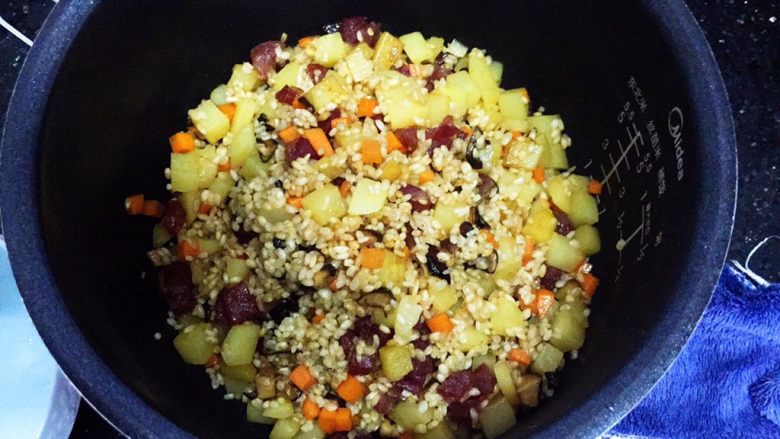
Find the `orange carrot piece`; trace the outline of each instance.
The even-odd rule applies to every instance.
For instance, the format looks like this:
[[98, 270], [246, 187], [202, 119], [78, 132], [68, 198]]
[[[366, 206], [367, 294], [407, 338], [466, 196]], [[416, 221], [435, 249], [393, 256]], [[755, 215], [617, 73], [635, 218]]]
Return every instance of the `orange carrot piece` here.
[[309, 420], [316, 419], [319, 415], [321, 409], [316, 403], [309, 398], [306, 398], [303, 403], [302, 408], [302, 413], [305, 418]]
[[522, 132], [520, 131], [513, 131], [511, 132], [512, 136], [513, 141], [522, 135]]
[[405, 259], [410, 259], [411, 255], [411, 251], [408, 247], [404, 247], [404, 255]]
[[536, 167], [532, 172], [532, 177], [534, 181], [540, 184], [544, 181], [545, 177], [545, 169], [542, 167]]
[[499, 248], [499, 244], [492, 233], [485, 229], [480, 230], [480, 231], [485, 237], [488, 243], [492, 245], [494, 249], [498, 249]]
[[329, 287], [331, 291], [336, 291], [337, 287], [337, 277], [333, 277], [333, 278], [329, 283]]
[[434, 332], [448, 333], [452, 330], [454, 326], [448, 316], [444, 313], [439, 313], [426, 321], [426, 324], [431, 331]]
[[342, 197], [345, 198], [350, 194], [351, 190], [350, 185], [348, 181], [344, 180], [340, 185], [339, 187], [339, 191]]
[[358, 381], [355, 377], [348, 375], [347, 379], [338, 385], [336, 392], [343, 400], [349, 403], [354, 403], [362, 399], [366, 393], [366, 389], [364, 385]]
[[298, 97], [294, 98], [292, 105], [294, 109], [304, 109], [306, 108], [306, 104], [305, 106], [302, 102], [301, 103]]
[[309, 36], [301, 38], [298, 41], [298, 45], [303, 48], [305, 48], [309, 46], [315, 39], [315, 37], [313, 36]]
[[419, 184], [423, 185], [434, 180], [435, 175], [433, 171], [429, 169], [420, 174], [419, 180]]
[[232, 168], [232, 166], [230, 162], [229, 161], [225, 163], [223, 163], [218, 165], [218, 171], [223, 172], [229, 172]]
[[599, 279], [595, 276], [589, 273], [583, 273], [582, 276], [583, 278], [580, 284], [583, 288], [584, 294], [587, 298], [592, 298], [599, 284]]
[[190, 133], [179, 132], [171, 136], [169, 140], [171, 148], [174, 153], [189, 153], [195, 149], [194, 136]]
[[228, 117], [228, 119], [232, 122], [234, 116], [236, 111], [236, 105], [232, 103], [226, 103], [218, 106], [219, 110]]
[[292, 383], [302, 391], [308, 391], [317, 381], [315, 377], [311, 374], [308, 368], [305, 364], [300, 364], [290, 373], [289, 378]]
[[143, 215], [148, 216], [159, 218], [163, 216], [164, 205], [160, 201], [154, 200], [145, 200], [143, 206]]
[[335, 431], [340, 432], [348, 432], [352, 429], [353, 421], [351, 411], [347, 408], [337, 408], [335, 416]]
[[145, 199], [143, 194], [137, 194], [126, 197], [125, 202], [125, 209], [129, 215], [138, 215], [143, 213], [144, 209], [144, 205]]
[[319, 414], [318, 423], [321, 430], [326, 434], [333, 434], [336, 430], [336, 410], [330, 410], [322, 409]]
[[369, 117], [373, 116], [375, 107], [376, 108], [378, 104], [377, 99], [367, 98], [362, 98], [358, 103], [357, 117]]
[[396, 150], [402, 151], [401, 152], [406, 154], [406, 149], [405, 147], [393, 132], [389, 132], [386, 137], [387, 143], [387, 153], [389, 154]]
[[322, 313], [318, 311], [313, 317], [312, 319], [312, 323], [316, 324], [321, 322], [321, 321], [325, 319], [325, 315]]
[[291, 205], [299, 209], [302, 209], [302, 197], [288, 197], [287, 202], [287, 204]]
[[600, 195], [602, 192], [602, 183], [596, 180], [590, 180], [587, 186], [588, 192], [594, 195]]
[[525, 236], [525, 243], [524, 252], [522, 258], [522, 266], [526, 265], [529, 261], [533, 259], [533, 253], [535, 249], [535, 241], [529, 236]]
[[362, 161], [366, 164], [381, 164], [382, 162], [381, 148], [379, 142], [374, 140], [364, 140], [361, 146], [361, 153]]
[[303, 136], [309, 141], [320, 156], [329, 156], [334, 154], [334, 151], [330, 141], [324, 131], [320, 128], [305, 129]]
[[523, 350], [519, 349], [513, 349], [508, 352], [507, 359], [516, 363], [522, 366], [527, 366], [531, 364], [532, 360], [531, 356]]
[[291, 125], [284, 129], [279, 132], [278, 135], [285, 143], [289, 145], [300, 137], [300, 133], [298, 131], [296, 127]]
[[200, 255], [200, 251], [199, 246], [197, 242], [191, 242], [185, 239], [179, 242], [177, 248], [177, 260], [184, 261], [188, 257], [196, 257]]
[[472, 128], [470, 126], [466, 125], [465, 125], [459, 129], [466, 134], [467, 136], [471, 136], [474, 132]]
[[384, 250], [375, 248], [367, 247], [363, 247], [360, 252], [361, 262], [361, 266], [364, 268], [373, 269], [380, 268], [383, 266], [385, 255]]
[[207, 214], [211, 211], [212, 207], [212, 206], [207, 203], [201, 203], [198, 209], [198, 213], [203, 214]]
[[536, 294], [535, 304], [537, 313], [540, 317], [546, 316], [555, 301], [554, 293], [548, 290], [544, 289], [539, 289]]

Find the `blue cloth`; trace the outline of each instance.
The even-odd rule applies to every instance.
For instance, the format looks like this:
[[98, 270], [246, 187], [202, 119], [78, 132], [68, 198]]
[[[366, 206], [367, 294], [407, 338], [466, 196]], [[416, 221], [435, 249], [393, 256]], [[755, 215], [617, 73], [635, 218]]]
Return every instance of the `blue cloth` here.
[[709, 438], [780, 438], [780, 284], [758, 285], [742, 272], [728, 264], [723, 270], [712, 300], [692, 338], [673, 366], [646, 398], [609, 433], [615, 435], [672, 438], [704, 437]]

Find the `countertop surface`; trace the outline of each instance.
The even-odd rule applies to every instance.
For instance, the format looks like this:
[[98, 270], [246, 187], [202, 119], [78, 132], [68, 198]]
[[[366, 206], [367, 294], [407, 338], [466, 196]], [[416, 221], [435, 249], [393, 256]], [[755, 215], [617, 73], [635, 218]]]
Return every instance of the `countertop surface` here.
[[[755, 247], [762, 241], [770, 237], [766, 244], [753, 253], [749, 268], [769, 280], [780, 281], [780, 193], [780, 59], [780, 2], [776, 0], [687, 0], [688, 4], [704, 30], [721, 69], [730, 98], [736, 130], [739, 162], [739, 182], [736, 218], [728, 259], [744, 263]], [[0, 24], [6, 29], [0, 29], [0, 114], [4, 118], [12, 88], [25, 57], [46, 17], [57, 2], [41, 0], [28, 1], [1, 1], [0, 6]], [[87, 404], [82, 405], [71, 437], [111, 437], [115, 434]]]

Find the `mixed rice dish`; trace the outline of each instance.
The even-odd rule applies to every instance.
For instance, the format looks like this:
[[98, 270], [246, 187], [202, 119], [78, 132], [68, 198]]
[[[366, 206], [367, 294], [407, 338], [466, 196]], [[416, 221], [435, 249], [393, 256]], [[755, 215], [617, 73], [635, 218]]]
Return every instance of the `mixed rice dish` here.
[[225, 398], [244, 401], [247, 421], [272, 425], [271, 439], [380, 436], [414, 438], [496, 437], [516, 425], [518, 416], [552, 395], [559, 370], [583, 346], [591, 299], [598, 284], [587, 258], [601, 249], [597, 230], [599, 182], [574, 174], [565, 154], [571, 143], [560, 117], [532, 110], [528, 92], [524, 88], [501, 89], [503, 66], [481, 50], [416, 32], [397, 37], [363, 17], [350, 17], [320, 36], [264, 42], [251, 50], [251, 62], [235, 65], [229, 80], [189, 112], [189, 127], [170, 138], [171, 162], [165, 172], [173, 198], [165, 204], [136, 195], [126, 198], [128, 212], [158, 217], [149, 258], [159, 269], [159, 286], [170, 308], [168, 322], [179, 332], [172, 343], [186, 363], [204, 367], [214, 388], [225, 387]]

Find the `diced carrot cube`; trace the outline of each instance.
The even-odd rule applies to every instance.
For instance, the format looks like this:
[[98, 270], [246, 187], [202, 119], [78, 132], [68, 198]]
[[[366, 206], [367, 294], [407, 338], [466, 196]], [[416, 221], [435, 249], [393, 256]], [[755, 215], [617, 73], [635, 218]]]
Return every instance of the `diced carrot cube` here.
[[381, 164], [383, 159], [382, 160], [381, 148], [379, 142], [374, 140], [364, 140], [361, 147], [361, 153], [362, 161], [366, 164]]
[[534, 181], [540, 184], [545, 181], [545, 169], [542, 167], [536, 167], [532, 172], [532, 177]]
[[420, 174], [419, 181], [421, 185], [425, 184], [434, 180], [435, 175], [433, 171], [429, 169]]
[[160, 201], [154, 200], [145, 200], [143, 206], [143, 215], [148, 216], [159, 218], [163, 216], [164, 206]]
[[128, 214], [133, 215], [138, 215], [143, 213], [145, 199], [143, 194], [137, 194], [129, 196], [125, 199], [125, 208]]
[[377, 107], [378, 103], [376, 99], [366, 98], [362, 98], [358, 103], [357, 117], [372, 117], [374, 113], [375, 108]]
[[361, 265], [363, 268], [372, 269], [380, 268], [383, 266], [385, 254], [383, 249], [380, 249], [368, 247], [362, 247], [360, 253], [361, 261]]
[[279, 132], [278, 135], [282, 140], [284, 142], [289, 145], [300, 137], [300, 133], [298, 131], [296, 127], [291, 125], [284, 129]]
[[330, 141], [324, 131], [320, 128], [305, 129], [303, 136], [309, 141], [320, 156], [329, 156], [335, 153]]
[[302, 391], [308, 391], [317, 381], [315, 377], [311, 374], [308, 368], [305, 364], [300, 364], [290, 373], [289, 378], [292, 383]]
[[190, 133], [179, 132], [170, 137], [169, 141], [171, 146], [172, 151], [175, 153], [189, 153], [195, 149], [195, 144], [193, 135]]
[[228, 117], [228, 119], [232, 122], [234, 116], [236, 111], [236, 105], [232, 103], [226, 103], [218, 106], [219, 110]]

